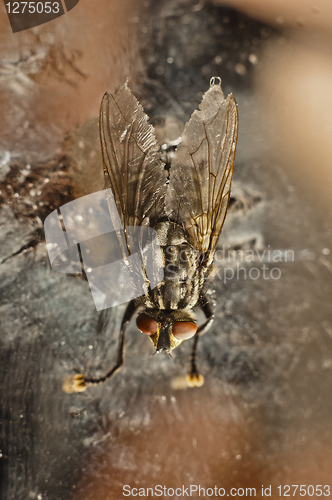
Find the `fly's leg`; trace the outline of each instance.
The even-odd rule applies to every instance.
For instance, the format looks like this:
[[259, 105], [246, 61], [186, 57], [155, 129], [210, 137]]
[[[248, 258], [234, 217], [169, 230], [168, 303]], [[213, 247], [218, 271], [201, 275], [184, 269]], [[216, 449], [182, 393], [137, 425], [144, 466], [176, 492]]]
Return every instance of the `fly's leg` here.
[[83, 392], [88, 386], [93, 385], [104, 382], [109, 379], [120, 369], [124, 362], [124, 355], [125, 335], [126, 327], [136, 310], [137, 306], [133, 300], [128, 305], [125, 312], [122, 320], [120, 332], [117, 349], [117, 357], [115, 365], [112, 368], [106, 375], [97, 379], [91, 378], [87, 378], [82, 374], [78, 374], [65, 380], [63, 384], [63, 390], [68, 393], [79, 392]]
[[199, 387], [203, 385], [204, 381], [204, 379], [202, 375], [198, 372], [196, 364], [197, 349], [199, 337], [199, 335], [198, 330], [195, 335], [190, 357], [190, 371], [186, 378], [188, 387], [195, 387], [195, 386]]
[[211, 327], [214, 317], [213, 311], [210, 303], [205, 295], [204, 295], [201, 300], [200, 306], [205, 315], [206, 320], [198, 329], [195, 335], [190, 357], [190, 371], [187, 377], [187, 385], [190, 387], [201, 387], [204, 383], [204, 379], [202, 375], [198, 372], [196, 363], [198, 342], [200, 337]]

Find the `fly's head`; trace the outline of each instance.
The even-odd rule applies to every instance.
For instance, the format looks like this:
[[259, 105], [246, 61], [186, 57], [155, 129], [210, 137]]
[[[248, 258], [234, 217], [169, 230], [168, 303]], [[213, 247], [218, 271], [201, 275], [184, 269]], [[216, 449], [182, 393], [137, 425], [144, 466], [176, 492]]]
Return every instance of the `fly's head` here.
[[189, 311], [181, 310], [167, 310], [147, 309], [137, 317], [136, 323], [139, 330], [143, 333], [149, 336], [155, 347], [157, 352], [161, 352], [164, 351], [168, 353], [182, 343], [182, 341], [190, 338], [194, 336], [197, 330], [197, 325], [193, 318], [193, 316]]

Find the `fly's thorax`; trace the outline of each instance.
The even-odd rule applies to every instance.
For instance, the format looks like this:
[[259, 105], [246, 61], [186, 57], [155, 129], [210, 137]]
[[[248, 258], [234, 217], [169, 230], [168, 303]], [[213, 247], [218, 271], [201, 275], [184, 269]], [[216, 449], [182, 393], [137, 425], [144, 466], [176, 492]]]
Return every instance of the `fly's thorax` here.
[[156, 349], [156, 352], [166, 351], [168, 353], [182, 343], [182, 341], [194, 336], [197, 330], [197, 326], [192, 312], [187, 310], [169, 310], [145, 309], [137, 318], [136, 322], [139, 329], [144, 333], [149, 336]]
[[154, 229], [157, 233], [159, 245], [162, 247], [175, 246], [179, 245], [183, 243], [188, 243], [188, 236], [186, 232], [182, 226], [173, 222], [169, 221], [163, 221], [165, 222], [160, 222], [155, 225]]

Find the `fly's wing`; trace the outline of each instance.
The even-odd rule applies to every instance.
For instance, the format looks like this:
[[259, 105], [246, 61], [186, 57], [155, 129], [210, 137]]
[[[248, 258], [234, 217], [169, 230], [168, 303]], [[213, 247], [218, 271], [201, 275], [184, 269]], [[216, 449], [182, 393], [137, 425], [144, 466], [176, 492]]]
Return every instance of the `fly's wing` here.
[[214, 85], [205, 93], [200, 106], [200, 111], [194, 111], [184, 130], [181, 143], [177, 148], [171, 164], [170, 175], [170, 183], [166, 201], [166, 208], [171, 220], [183, 225], [191, 239], [191, 243], [201, 256], [208, 267], [212, 262], [215, 249], [225, 217], [229, 200], [238, 129], [238, 117], [236, 103], [232, 93], [225, 99], [220, 85]]
[[143, 109], [125, 83], [117, 88], [114, 95], [105, 93], [101, 103], [100, 114], [100, 133], [104, 167], [106, 188], [111, 188], [124, 232], [118, 237], [123, 253], [131, 253], [130, 242], [125, 228], [129, 226], [150, 225], [151, 219], [156, 218], [165, 213], [165, 198], [167, 174], [159, 154], [153, 126], [148, 124], [148, 118]]

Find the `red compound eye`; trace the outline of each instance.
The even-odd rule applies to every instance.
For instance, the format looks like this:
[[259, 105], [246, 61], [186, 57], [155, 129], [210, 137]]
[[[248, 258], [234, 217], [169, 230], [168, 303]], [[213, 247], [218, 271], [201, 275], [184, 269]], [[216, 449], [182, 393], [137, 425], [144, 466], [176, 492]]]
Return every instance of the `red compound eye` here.
[[152, 335], [156, 333], [157, 329], [157, 321], [152, 318], [147, 316], [143, 314], [141, 314], [137, 317], [136, 322], [137, 326], [139, 330], [143, 333], [147, 335]]
[[194, 336], [197, 330], [197, 325], [193, 322], [176, 322], [173, 327], [173, 335], [179, 340], [185, 340], [190, 338]]

